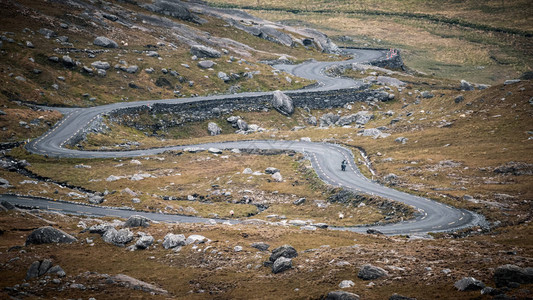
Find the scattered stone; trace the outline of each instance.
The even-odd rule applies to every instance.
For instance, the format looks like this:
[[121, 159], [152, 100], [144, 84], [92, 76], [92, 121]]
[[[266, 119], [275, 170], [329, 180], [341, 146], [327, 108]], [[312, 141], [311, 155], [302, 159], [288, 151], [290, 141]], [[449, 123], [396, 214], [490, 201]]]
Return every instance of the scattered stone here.
[[136, 73], [138, 70], [140, 68], [136, 65], [131, 65], [133, 66], [129, 66], [126, 68], [126, 72], [132, 74]]
[[271, 177], [277, 182], [282, 182], [283, 180], [283, 178], [281, 174], [279, 173], [281, 172], [278, 172], [274, 173]]
[[221, 71], [217, 73], [218, 78], [219, 78], [225, 82], [227, 82], [231, 80], [231, 78], [225, 73]]
[[504, 83], [504, 85], [509, 85], [521, 82], [521, 80], [519, 79], [514, 79], [510, 80], [506, 80]]
[[92, 204], [100, 204], [104, 202], [104, 197], [99, 195], [90, 195], [88, 199], [88, 202]]
[[294, 201], [293, 200], [293, 205], [300, 205], [304, 203], [305, 203], [306, 199], [307, 198], [300, 198], [298, 199]]
[[280, 171], [279, 169], [272, 167], [268, 167], [265, 169], [265, 173], [268, 174], [274, 174]]
[[427, 98], [427, 99], [435, 97], [433, 96], [435, 95], [428, 91], [425, 91], [421, 92], [422, 99], [423, 98]]
[[102, 237], [102, 238], [105, 242], [113, 244], [117, 246], [123, 247], [128, 243], [133, 240], [133, 233], [128, 229], [130, 228], [121, 229], [117, 231], [115, 228], [111, 228], [105, 232]]
[[349, 280], [344, 280], [339, 284], [339, 288], [344, 288], [342, 289], [352, 287], [356, 284], [353, 281]]
[[66, 55], [62, 57], [62, 63], [65, 67], [70, 68], [74, 67], [76, 64], [73, 59], [69, 56], [66, 56]]
[[29, 48], [34, 48], [35, 47], [33, 43], [30, 41], [26, 41], [26, 46]]
[[221, 134], [222, 130], [221, 129], [217, 124], [213, 122], [209, 122], [208, 125], [208, 132], [209, 132], [211, 136], [215, 136]]
[[106, 48], [118, 48], [118, 44], [114, 41], [106, 37], [100, 36], [96, 38], [95, 39], [93, 42], [94, 45], [99, 46]]
[[329, 292], [325, 298], [325, 300], [359, 300], [360, 298], [360, 296], [356, 294], [343, 291], [331, 291], [333, 292]]
[[106, 177], [106, 181], [109, 182], [118, 181], [116, 180], [122, 179], [122, 177], [113, 175], [110, 175], [107, 179]]
[[210, 60], [206, 60], [204, 61], [199, 61], [197, 65], [201, 68], [206, 69], [211, 68], [216, 64], [212, 61]]
[[236, 123], [237, 127], [240, 131], [247, 131], [249, 129], [248, 125], [244, 120], [240, 119], [238, 119]]
[[199, 58], [217, 58], [221, 57], [221, 53], [218, 51], [212, 48], [201, 45], [193, 45], [190, 50], [191, 54], [196, 56]]
[[191, 235], [186, 239], [185, 244], [188, 245], [193, 244], [197, 244], [204, 243], [207, 239], [207, 238], [201, 235]]
[[403, 137], [399, 137], [395, 139], [395, 142], [403, 144], [406, 144], [408, 140], [408, 138]]
[[284, 93], [278, 90], [277, 90], [273, 92], [272, 105], [273, 107], [281, 113], [288, 116], [292, 114], [294, 112], [294, 108], [292, 99]]
[[145, 249], [152, 245], [154, 241], [154, 240], [153, 236], [149, 235], [143, 235], [136, 241], [135, 246], [138, 249]]
[[158, 52], [154, 51], [148, 51], [146, 54], [146, 56], [151, 57], [158, 57], [160, 56]]
[[35, 278], [39, 276], [39, 273], [40, 261], [36, 261], [32, 263], [29, 268], [26, 275], [26, 280], [28, 280], [32, 278]]
[[15, 79], [22, 82], [26, 82], [26, 79], [22, 76], [16, 76]]
[[114, 282], [120, 285], [125, 286], [131, 289], [136, 290], [140, 290], [148, 293], [159, 294], [168, 294], [168, 291], [165, 290], [148, 283], [123, 274], [119, 274], [109, 278], [109, 281]]
[[470, 83], [464, 80], [461, 80], [460, 85], [460, 90], [465, 91], [470, 91], [474, 90], [474, 85], [473, 85]]
[[393, 185], [397, 184], [399, 178], [396, 174], [392, 173], [390, 173], [382, 178], [387, 183]]
[[59, 277], [64, 277], [66, 276], [66, 272], [58, 265], [56, 265], [52, 267], [46, 272], [49, 274], [54, 274], [58, 276]]
[[523, 268], [510, 264], [506, 264], [508, 265], [503, 265], [498, 267], [495, 271], [494, 276], [494, 281], [497, 287], [504, 287], [509, 285], [509, 283], [514, 282], [522, 284], [526, 284], [533, 283], [533, 267]]
[[273, 250], [271, 255], [269, 259], [272, 262], [276, 261], [279, 257], [292, 258], [297, 257], [298, 255], [297, 251], [292, 246], [288, 245], [283, 245]]
[[213, 148], [208, 148], [208, 152], [210, 153], [217, 154], [221, 154], [224, 152], [220, 149], [216, 148], [211, 147]]
[[267, 251], [270, 246], [271, 245], [262, 242], [258, 242], [256, 243], [252, 243], [251, 246], [252, 247], [257, 249], [261, 251]]
[[145, 217], [138, 215], [131, 215], [126, 221], [124, 225], [124, 227], [149, 227], [150, 225], [151, 220]]
[[525, 175], [533, 175], [533, 164], [529, 164], [522, 162], [516, 162], [512, 161], [497, 167], [494, 170], [495, 173], [504, 174], [511, 174], [516, 176]]
[[27, 237], [26, 241], [26, 245], [35, 244], [61, 243], [69, 243], [76, 242], [77, 239], [61, 230], [49, 226], [45, 226], [35, 230]]
[[454, 286], [457, 290], [462, 291], [466, 291], [481, 290], [486, 287], [485, 286], [482, 282], [472, 277], [464, 277], [464, 278], [455, 282]]
[[336, 115], [332, 113], [328, 113], [323, 115], [322, 115], [319, 120], [320, 122], [320, 127], [328, 127], [332, 126], [340, 119], [339, 115]]
[[454, 102], [456, 103], [460, 103], [464, 101], [464, 97], [463, 95], [459, 95], [455, 97]]
[[380, 278], [388, 275], [387, 271], [379, 267], [373, 266], [369, 264], [364, 264], [360, 269], [357, 276], [362, 279], [365, 280], [371, 280]]
[[164, 237], [163, 246], [166, 249], [174, 248], [178, 246], [185, 246], [186, 244], [186, 239], [184, 235], [182, 234], [175, 234], [169, 233]]
[[275, 260], [272, 266], [272, 272], [275, 274], [280, 273], [292, 268], [292, 260], [289, 258], [283, 257], [279, 257], [279, 258]]
[[108, 62], [96, 61], [92, 63], [91, 62], [91, 66], [95, 68], [96, 69], [108, 70], [111, 67], [109, 63]]
[[366, 233], [369, 234], [383, 235], [384, 234], [380, 231], [375, 229], [367, 229]]
[[395, 293], [396, 294], [393, 294], [390, 298], [389, 296], [389, 300], [416, 300], [416, 298], [407, 297], [405, 296], [399, 295]]
[[241, 246], [235, 246], [234, 249], [235, 252], [242, 252], [243, 251], [243, 247]]

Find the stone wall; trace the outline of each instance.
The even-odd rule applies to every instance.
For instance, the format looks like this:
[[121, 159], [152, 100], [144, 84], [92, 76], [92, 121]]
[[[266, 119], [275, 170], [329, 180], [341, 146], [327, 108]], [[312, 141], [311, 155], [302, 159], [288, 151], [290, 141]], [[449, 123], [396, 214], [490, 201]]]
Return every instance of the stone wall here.
[[[191, 103], [171, 104], [156, 104], [149, 106], [140, 106], [115, 110], [109, 113], [109, 119], [114, 122], [127, 126], [134, 127], [140, 130], [153, 129], [154, 125], [149, 128], [143, 128], [144, 124], [137, 124], [137, 115], [146, 113], [156, 116], [167, 116], [158, 120], [157, 129], [162, 129], [182, 125], [186, 123], [206, 120], [232, 114], [239, 111], [260, 111], [273, 109], [271, 102], [273, 96], [269, 93], [256, 96], [243, 96], [235, 95], [235, 97], [215, 100], [203, 100]], [[370, 99], [376, 99], [380, 101], [389, 101], [388, 94], [382, 91], [370, 90], [366, 85], [357, 89], [344, 89], [328, 91], [307, 91], [303, 90], [286, 92], [292, 98], [294, 107], [314, 109], [326, 109], [345, 106], [345, 103], [366, 101]]]

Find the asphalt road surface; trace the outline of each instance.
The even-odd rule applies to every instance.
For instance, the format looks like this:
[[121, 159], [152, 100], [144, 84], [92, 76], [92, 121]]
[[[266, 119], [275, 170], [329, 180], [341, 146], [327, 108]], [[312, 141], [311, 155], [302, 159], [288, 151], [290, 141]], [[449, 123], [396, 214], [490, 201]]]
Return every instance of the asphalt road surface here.
[[[292, 141], [245, 141], [169, 147], [144, 150], [118, 151], [83, 151], [64, 148], [63, 146], [100, 115], [116, 109], [161, 103], [188, 103], [207, 100], [211, 101], [236, 98], [252, 95], [267, 95], [271, 92], [188, 98], [144, 101], [112, 104], [95, 107], [64, 110], [65, 117], [47, 133], [27, 144], [26, 148], [33, 153], [55, 157], [97, 158], [132, 157], [156, 154], [169, 150], [183, 150], [188, 147], [230, 149], [270, 149], [293, 150], [303, 153], [309, 158], [318, 176], [327, 183], [336, 186], [340, 186], [353, 191], [379, 196], [404, 203], [412, 207], [417, 211], [414, 219], [396, 223], [370, 227], [388, 235], [407, 234], [425, 234], [429, 232], [452, 231], [481, 224], [484, 220], [481, 216], [469, 211], [455, 208], [429, 199], [402, 192], [383, 186], [364, 177], [355, 164], [351, 151], [338, 145], [323, 143]], [[37, 198], [2, 195], [0, 198], [15, 204], [84, 215], [128, 217], [133, 214], [141, 214], [153, 220], [172, 222], [208, 222], [208, 219], [175, 215], [141, 212], [116, 208], [100, 207], [53, 201]], [[313, 90], [331, 90], [360, 86], [361, 82], [345, 78], [332, 78], [324, 75], [324, 68], [334, 64], [351, 63], [365, 63], [384, 57], [384, 52], [375, 50], [358, 50], [350, 49], [353, 59], [341, 62], [308, 62], [298, 65], [278, 65], [274, 67], [302, 77], [317, 80], [318, 84]], [[359, 227], [337, 227], [332, 229], [365, 232], [369, 227], [361, 226]], [[340, 163], [345, 158], [349, 163], [346, 171], [341, 171]], [[228, 220], [214, 220], [219, 223]], [[238, 223], [233, 219], [230, 223]]]

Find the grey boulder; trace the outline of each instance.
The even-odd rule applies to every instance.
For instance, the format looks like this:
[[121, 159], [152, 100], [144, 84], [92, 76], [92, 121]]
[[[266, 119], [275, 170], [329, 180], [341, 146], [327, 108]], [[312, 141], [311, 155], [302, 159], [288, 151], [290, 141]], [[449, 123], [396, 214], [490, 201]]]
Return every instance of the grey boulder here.
[[208, 125], [208, 132], [209, 132], [211, 136], [215, 136], [221, 134], [222, 130], [221, 129], [217, 124], [213, 122], [209, 122]]
[[273, 92], [272, 105], [273, 107], [281, 113], [285, 115], [290, 115], [294, 112], [294, 108], [292, 99], [281, 91], [278, 90]]
[[252, 243], [251, 246], [252, 247], [257, 249], [261, 251], [267, 251], [270, 246], [268, 246], [270, 245], [263, 242], [258, 242], [256, 243]]
[[287, 270], [292, 268], [292, 261], [290, 258], [282, 257], [278, 257], [280, 258], [276, 259], [272, 266], [272, 272], [275, 274], [280, 273]]
[[93, 42], [94, 45], [106, 48], [118, 48], [118, 44], [114, 41], [106, 37], [100, 36], [96, 38], [95, 39]]
[[91, 62], [91, 66], [95, 68], [96, 69], [108, 70], [111, 67], [109, 63], [108, 62], [96, 61], [92, 63]]
[[364, 280], [371, 280], [380, 278], [388, 275], [387, 271], [379, 267], [368, 264], [364, 264], [360, 269], [357, 276], [360, 278]]
[[164, 237], [163, 246], [166, 249], [174, 248], [178, 246], [185, 246], [186, 244], [186, 239], [184, 235], [182, 234], [175, 234], [169, 233]]
[[153, 236], [149, 235], [143, 235], [136, 241], [135, 245], [137, 249], [145, 249], [152, 245], [154, 241], [154, 240]]
[[133, 238], [133, 234], [128, 228], [124, 229], [121, 229], [117, 231], [115, 228], [111, 228], [104, 233], [102, 237], [103, 240], [108, 243], [114, 244], [114, 245], [123, 247], [126, 244], [130, 242]]
[[76, 238], [58, 229], [49, 226], [45, 226], [35, 230], [27, 237], [26, 241], [26, 245], [35, 244], [60, 243], [70, 243], [78, 241]]
[[283, 245], [273, 250], [271, 255], [269, 259], [271, 262], [275, 262], [279, 257], [292, 258], [297, 257], [298, 255], [297, 251], [292, 246], [288, 245]]
[[221, 57], [221, 52], [212, 48], [206, 46], [200, 45], [192, 45], [190, 51], [191, 54], [196, 56], [199, 58], [217, 58]]
[[329, 292], [325, 298], [325, 300], [359, 300], [360, 298], [360, 296], [356, 294], [348, 292], [342, 291], [331, 291], [333, 292]]
[[124, 225], [124, 227], [149, 227], [151, 220], [145, 217], [138, 215], [131, 215], [126, 221]]
[[206, 61], [201, 61], [197, 63], [198, 67], [205, 69], [212, 68], [214, 66], [214, 62], [210, 60], [204, 60]]
[[494, 280], [497, 287], [506, 287], [509, 283], [514, 282], [522, 284], [526, 284], [533, 283], [533, 268], [531, 267], [525, 268], [521, 268], [515, 265], [510, 264], [506, 264], [498, 267], [495, 271], [494, 276]]
[[455, 288], [460, 291], [466, 291], [481, 290], [486, 287], [485, 286], [482, 282], [472, 277], [465, 277], [460, 280], [456, 281], [454, 285]]

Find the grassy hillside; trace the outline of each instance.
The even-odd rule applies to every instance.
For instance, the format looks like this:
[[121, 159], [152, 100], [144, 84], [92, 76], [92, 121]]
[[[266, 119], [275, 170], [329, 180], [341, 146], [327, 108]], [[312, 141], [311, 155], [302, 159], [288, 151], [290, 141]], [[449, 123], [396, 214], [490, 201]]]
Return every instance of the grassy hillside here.
[[264, 18], [289, 24], [309, 24], [327, 33], [341, 45], [363, 47], [399, 48], [403, 50], [402, 54], [407, 66], [425, 73], [458, 80], [465, 79], [477, 82], [493, 84], [517, 76], [522, 72], [531, 70], [533, 53], [531, 37], [533, 31], [531, 19], [532, 8], [527, 1], [447, 1], [377, 1], [373, 0], [349, 1], [274, 1], [262, 0], [252, 7], [248, 1], [230, 0], [209, 1], [215, 5], [245, 8], [248, 12]]

